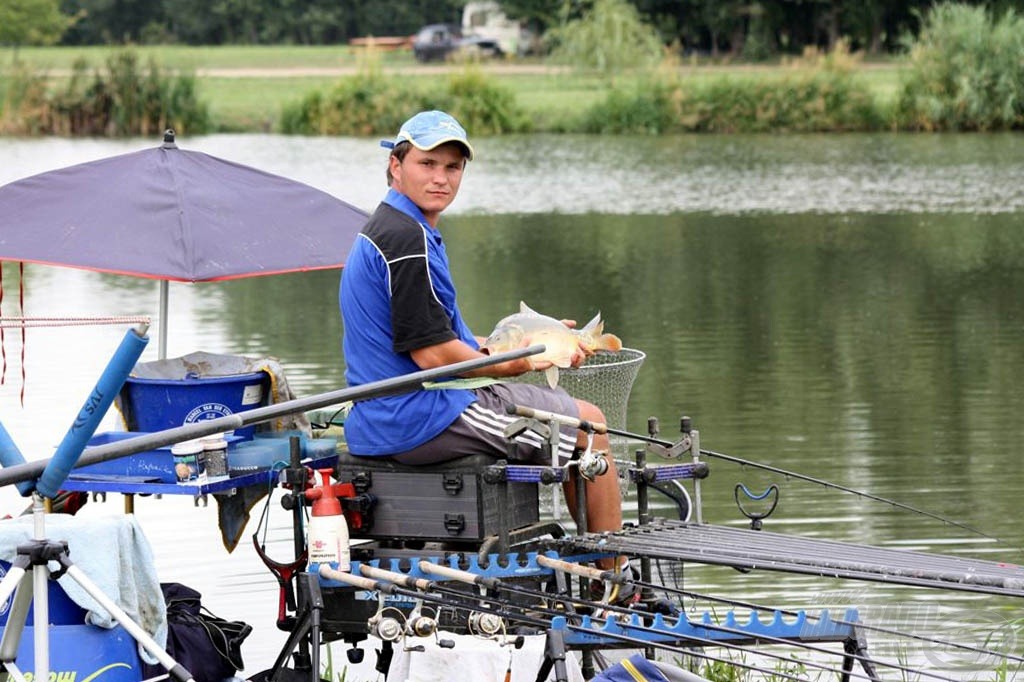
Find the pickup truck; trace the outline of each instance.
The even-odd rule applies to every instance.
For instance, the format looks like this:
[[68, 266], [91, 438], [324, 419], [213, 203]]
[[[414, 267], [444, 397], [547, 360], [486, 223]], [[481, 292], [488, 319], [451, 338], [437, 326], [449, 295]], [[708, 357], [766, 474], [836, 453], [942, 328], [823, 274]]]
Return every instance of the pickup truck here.
[[464, 36], [456, 26], [445, 24], [431, 24], [420, 29], [413, 41], [413, 51], [416, 59], [423, 63], [435, 60], [442, 61], [458, 56], [501, 57], [503, 53], [496, 39], [471, 36]]

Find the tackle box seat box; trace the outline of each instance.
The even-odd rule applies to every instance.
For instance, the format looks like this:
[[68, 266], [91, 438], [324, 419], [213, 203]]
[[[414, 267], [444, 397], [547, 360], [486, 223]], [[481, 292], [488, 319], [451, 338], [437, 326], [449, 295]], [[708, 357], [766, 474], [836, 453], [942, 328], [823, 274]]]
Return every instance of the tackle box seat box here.
[[510, 530], [536, 523], [539, 518], [539, 496], [537, 483], [507, 483], [508, 501], [504, 499], [501, 485], [484, 481], [485, 471], [499, 461], [485, 455], [468, 456], [435, 465], [419, 466], [402, 465], [386, 457], [359, 457], [340, 451], [337, 467], [339, 481], [353, 483], [357, 494], [367, 493], [376, 497], [368, 527], [352, 533], [353, 537], [375, 539], [410, 538], [443, 541], [459, 540], [476, 541], [498, 534], [501, 505], [506, 505], [506, 519]]

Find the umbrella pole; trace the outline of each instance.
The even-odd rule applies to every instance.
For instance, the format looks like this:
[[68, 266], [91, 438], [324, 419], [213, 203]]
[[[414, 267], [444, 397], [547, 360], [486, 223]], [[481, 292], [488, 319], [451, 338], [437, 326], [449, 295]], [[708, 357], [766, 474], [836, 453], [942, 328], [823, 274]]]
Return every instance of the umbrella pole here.
[[160, 280], [159, 287], [159, 324], [158, 347], [158, 360], [164, 360], [167, 356], [167, 339], [168, 333], [167, 329], [168, 309], [168, 296], [169, 284], [168, 280]]

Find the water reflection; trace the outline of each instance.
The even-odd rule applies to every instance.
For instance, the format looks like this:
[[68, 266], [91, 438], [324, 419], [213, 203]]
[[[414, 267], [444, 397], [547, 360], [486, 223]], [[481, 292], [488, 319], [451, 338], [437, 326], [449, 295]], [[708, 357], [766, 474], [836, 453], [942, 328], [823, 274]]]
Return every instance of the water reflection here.
[[[677, 211], [722, 213], [849, 213], [936, 212], [1005, 213], [1024, 209], [1024, 138], [1010, 133], [985, 135], [771, 135], [654, 137], [541, 135], [474, 139], [478, 153], [451, 213], [527, 214], [534, 213], [669, 214]], [[245, 134], [178, 138], [181, 148], [205, 152], [311, 184], [363, 209], [372, 210], [383, 194], [385, 156], [376, 139], [289, 137]], [[0, 138], [0, 184], [39, 172], [159, 144], [159, 140], [27, 140]]]

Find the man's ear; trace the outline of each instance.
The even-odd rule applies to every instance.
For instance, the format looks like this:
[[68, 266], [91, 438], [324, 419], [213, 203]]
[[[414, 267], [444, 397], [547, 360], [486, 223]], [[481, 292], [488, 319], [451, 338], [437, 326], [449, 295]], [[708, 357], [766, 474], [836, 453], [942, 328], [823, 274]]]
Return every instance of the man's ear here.
[[392, 177], [392, 185], [394, 185], [395, 181], [400, 178], [401, 168], [401, 161], [394, 155], [390, 155], [388, 161], [390, 173]]

